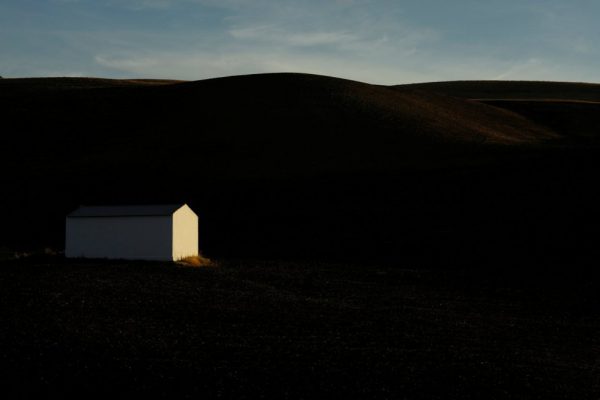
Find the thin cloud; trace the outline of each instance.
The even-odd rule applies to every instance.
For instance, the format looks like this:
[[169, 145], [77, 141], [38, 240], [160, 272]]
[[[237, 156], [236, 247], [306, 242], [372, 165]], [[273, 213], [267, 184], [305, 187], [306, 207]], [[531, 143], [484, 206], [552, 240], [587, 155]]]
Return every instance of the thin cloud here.
[[522, 77], [534, 73], [538, 76], [540, 75], [540, 71], [545, 68], [542, 61], [535, 58], [532, 58], [527, 60], [513, 64], [508, 69], [492, 78], [495, 80], [500, 80], [513, 79], [517, 77]]
[[267, 26], [236, 29], [229, 30], [229, 34], [235, 39], [248, 40], [271, 43], [275, 43], [293, 46], [308, 46], [337, 45], [357, 41], [357, 36], [347, 32], [340, 31], [304, 32], [290, 33], [280, 29]]

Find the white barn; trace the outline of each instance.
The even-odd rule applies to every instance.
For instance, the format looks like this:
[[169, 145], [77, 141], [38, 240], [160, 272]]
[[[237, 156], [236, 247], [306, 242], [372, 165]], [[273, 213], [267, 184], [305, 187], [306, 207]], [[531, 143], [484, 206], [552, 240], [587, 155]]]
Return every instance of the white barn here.
[[82, 206], [66, 216], [66, 236], [65, 255], [69, 258], [95, 258], [145, 260], [176, 261], [186, 257], [198, 255], [198, 216], [185, 204], [170, 205], [110, 206]]

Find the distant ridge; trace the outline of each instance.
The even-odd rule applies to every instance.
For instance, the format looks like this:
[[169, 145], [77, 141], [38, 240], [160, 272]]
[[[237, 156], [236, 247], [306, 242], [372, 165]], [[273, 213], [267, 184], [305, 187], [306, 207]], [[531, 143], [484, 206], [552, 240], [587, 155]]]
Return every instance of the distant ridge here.
[[425, 90], [457, 97], [472, 99], [540, 100], [585, 101], [600, 102], [600, 84], [592, 83], [570, 82], [524, 81], [451, 81], [447, 82], [440, 82], [422, 83], [393, 86], [401, 91], [409, 88]]
[[0, 96], [12, 94], [16, 92], [31, 92], [64, 90], [83, 89], [106, 88], [159, 85], [177, 83], [182, 81], [171, 80], [151, 79], [115, 79], [76, 77], [54, 77], [52, 78], [5, 78], [0, 81]]

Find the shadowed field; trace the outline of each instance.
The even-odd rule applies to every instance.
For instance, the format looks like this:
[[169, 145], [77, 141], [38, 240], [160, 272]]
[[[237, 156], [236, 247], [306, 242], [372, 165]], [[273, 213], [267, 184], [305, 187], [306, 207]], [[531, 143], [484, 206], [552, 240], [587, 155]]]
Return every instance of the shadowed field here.
[[182, 268], [167, 264], [121, 263], [66, 263], [56, 260], [1, 263], [0, 270], [0, 361], [2, 390], [9, 396], [81, 394], [96, 395], [147, 395], [156, 396], [191, 395], [229, 398], [346, 396], [366, 398], [400, 398], [417, 399], [596, 398], [600, 393], [598, 373], [600, 355], [597, 272], [570, 273], [566, 264], [562, 274], [537, 275], [500, 269], [480, 273], [421, 269], [418, 265], [352, 265], [316, 263], [225, 261], [217, 268]]

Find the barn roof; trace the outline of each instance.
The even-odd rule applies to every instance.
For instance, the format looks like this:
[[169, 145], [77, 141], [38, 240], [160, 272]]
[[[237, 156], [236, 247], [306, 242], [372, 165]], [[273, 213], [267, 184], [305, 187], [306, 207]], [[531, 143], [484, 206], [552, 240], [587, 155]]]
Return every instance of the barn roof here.
[[180, 203], [181, 204], [157, 205], [130, 205], [108, 206], [80, 206], [80, 207], [66, 216], [70, 218], [85, 217], [117, 217], [152, 216], [169, 216], [186, 204]]

